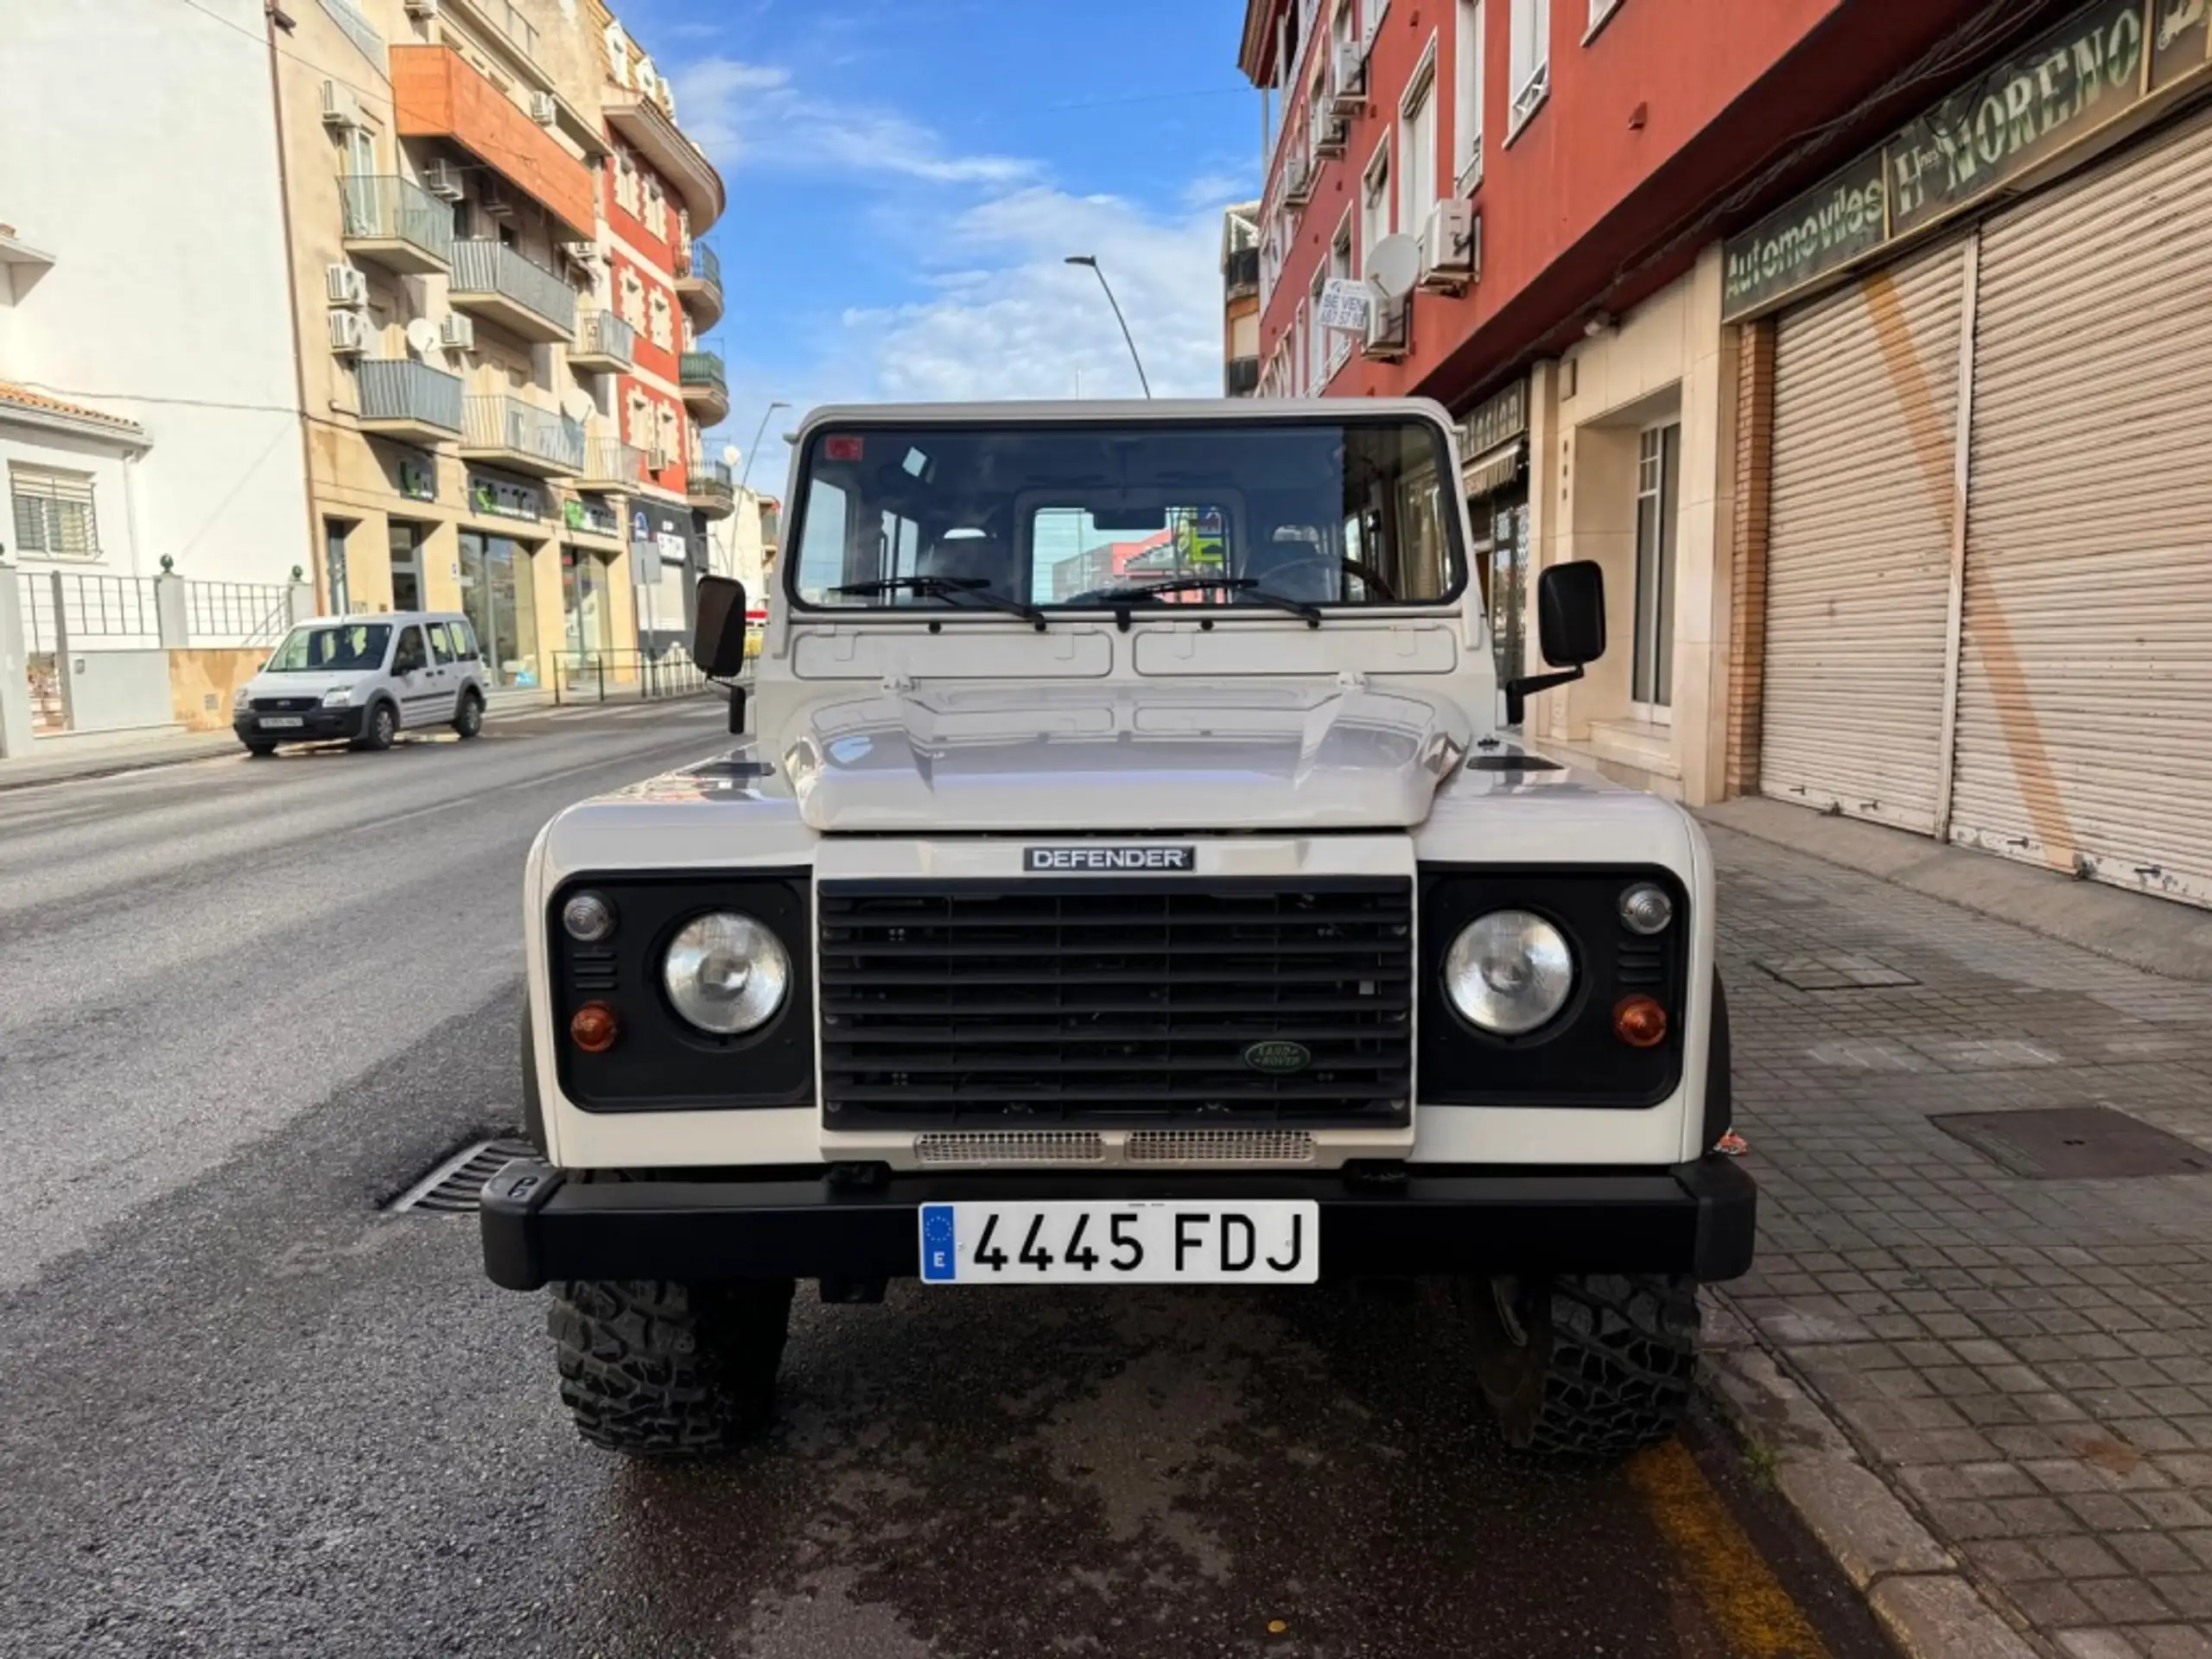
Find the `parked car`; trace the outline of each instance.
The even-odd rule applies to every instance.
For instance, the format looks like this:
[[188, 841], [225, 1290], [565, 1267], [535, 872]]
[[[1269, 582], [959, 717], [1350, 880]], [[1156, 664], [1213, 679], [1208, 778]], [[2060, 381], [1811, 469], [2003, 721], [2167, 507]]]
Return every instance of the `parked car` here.
[[400, 731], [448, 725], [466, 740], [481, 731], [488, 680], [479, 643], [467, 620], [458, 613], [426, 612], [355, 615], [315, 620], [294, 627], [256, 675], [233, 694], [233, 731], [251, 754], [264, 757], [283, 744], [347, 740], [359, 748], [388, 749]]

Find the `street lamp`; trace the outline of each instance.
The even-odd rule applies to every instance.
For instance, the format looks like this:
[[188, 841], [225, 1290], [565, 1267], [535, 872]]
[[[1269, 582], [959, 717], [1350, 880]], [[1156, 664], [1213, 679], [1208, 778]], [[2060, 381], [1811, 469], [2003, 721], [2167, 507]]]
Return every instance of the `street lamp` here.
[[742, 497], [752, 465], [769, 420], [776, 410], [791, 407], [786, 400], [776, 400], [771, 402], [764, 410], [751, 445], [747, 448], [739, 486], [739, 495]]
[[1096, 256], [1090, 255], [1065, 256], [1065, 264], [1090, 267], [1097, 277], [1113, 310], [1129, 350], [1145, 396], [1148, 399], [1151, 396], [1148, 382], [1135, 345], [1122, 311]]

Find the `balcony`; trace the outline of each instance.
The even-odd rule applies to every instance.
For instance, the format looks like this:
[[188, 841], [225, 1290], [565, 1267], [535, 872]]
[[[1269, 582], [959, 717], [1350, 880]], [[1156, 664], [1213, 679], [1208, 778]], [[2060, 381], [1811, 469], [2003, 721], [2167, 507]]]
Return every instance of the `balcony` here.
[[411, 359], [371, 359], [361, 361], [356, 368], [359, 429], [429, 448], [460, 436], [463, 429], [464, 386], [461, 378]]
[[647, 480], [645, 452], [613, 436], [594, 433], [588, 435], [583, 461], [576, 486], [579, 490], [607, 493], [627, 493], [636, 489]]
[[494, 322], [525, 340], [540, 342], [571, 341], [575, 332], [576, 293], [563, 278], [495, 239], [457, 240], [448, 296], [450, 305]]
[[567, 355], [571, 369], [601, 372], [627, 372], [633, 367], [635, 332], [631, 325], [613, 312], [596, 308], [583, 313], [575, 341]]
[[1260, 381], [1260, 364], [1257, 356], [1244, 356], [1229, 359], [1224, 365], [1224, 396], [1230, 397], [1250, 397], [1255, 393]]
[[676, 187], [689, 216], [693, 235], [703, 234], [721, 215], [727, 202], [721, 177], [697, 145], [682, 132], [653, 97], [635, 91], [609, 86], [601, 89], [601, 112], [609, 128], [641, 153], [659, 175]]
[[703, 427], [711, 426], [728, 416], [729, 403], [722, 360], [718, 354], [702, 351], [688, 351], [680, 355], [679, 382], [684, 403]]
[[577, 474], [584, 465], [586, 447], [584, 427], [555, 411], [542, 409], [506, 395], [477, 395], [466, 398], [465, 422], [460, 452], [464, 459], [493, 463], [540, 477], [570, 477]]
[[405, 178], [395, 175], [350, 175], [340, 178], [343, 213], [343, 245], [349, 255], [402, 275], [447, 274], [453, 257], [453, 212], [450, 206]]
[[696, 327], [709, 329], [723, 315], [723, 295], [718, 257], [712, 248], [695, 239], [689, 248], [678, 252], [675, 286], [681, 300], [690, 307]]
[[449, 47], [426, 45], [393, 45], [389, 54], [396, 133], [402, 138], [436, 138], [457, 145], [559, 221], [554, 239], [589, 241], [597, 233], [594, 175], [503, 91]]
[[707, 517], [715, 518], [728, 518], [734, 511], [734, 489], [729, 467], [721, 461], [695, 461], [688, 474], [687, 495], [691, 506]]
[[1236, 249], [1228, 255], [1224, 268], [1224, 295], [1226, 300], [1231, 301], [1256, 296], [1259, 290], [1259, 250], [1255, 246]]

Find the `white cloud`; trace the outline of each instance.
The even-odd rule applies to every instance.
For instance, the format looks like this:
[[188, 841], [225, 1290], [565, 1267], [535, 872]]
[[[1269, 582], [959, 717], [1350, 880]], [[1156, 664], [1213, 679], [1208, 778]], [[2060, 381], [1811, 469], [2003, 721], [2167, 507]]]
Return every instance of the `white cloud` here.
[[1035, 164], [1010, 156], [949, 154], [935, 131], [894, 111], [818, 97], [801, 88], [786, 68], [723, 58], [697, 60], [675, 73], [676, 94], [691, 137], [728, 173], [755, 167], [890, 175], [932, 183], [1007, 186], [1035, 175]]

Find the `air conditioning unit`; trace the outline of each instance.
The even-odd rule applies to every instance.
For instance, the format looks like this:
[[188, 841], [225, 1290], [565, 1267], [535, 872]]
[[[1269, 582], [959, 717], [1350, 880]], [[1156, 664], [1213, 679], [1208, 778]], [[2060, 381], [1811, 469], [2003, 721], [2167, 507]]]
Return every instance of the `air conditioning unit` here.
[[1338, 43], [1332, 60], [1332, 105], [1338, 112], [1350, 116], [1357, 113], [1363, 103], [1366, 88], [1367, 48], [1361, 42]]
[[473, 350], [475, 345], [473, 318], [464, 314], [449, 314], [442, 320], [440, 327], [440, 343], [444, 348], [462, 351]]
[[359, 128], [365, 124], [358, 96], [352, 88], [336, 80], [326, 79], [321, 84], [321, 119], [326, 125], [340, 128]]
[[1408, 353], [1411, 296], [1393, 298], [1377, 291], [1373, 295], [1365, 338], [1361, 346], [1363, 355], [1371, 359], [1396, 360], [1403, 359]]
[[434, 20], [440, 14], [441, 0], [405, 0], [404, 9], [407, 15], [412, 17]]
[[535, 122], [543, 126], [552, 127], [557, 124], [560, 115], [559, 103], [553, 94], [540, 91], [531, 93], [529, 112]]
[[587, 241], [564, 241], [560, 245], [564, 257], [577, 266], [589, 268], [601, 258], [601, 251], [595, 242]]
[[364, 272], [350, 264], [334, 264], [326, 268], [327, 298], [332, 306], [358, 307], [365, 304], [368, 296], [366, 277]]
[[496, 218], [512, 217], [516, 211], [516, 203], [504, 182], [497, 178], [487, 175], [481, 182], [478, 200], [478, 206], [482, 213]]
[[1313, 149], [1315, 154], [1321, 156], [1339, 157], [1344, 155], [1349, 142], [1350, 121], [1344, 113], [1332, 107], [1316, 129]]
[[431, 194], [449, 202], [456, 202], [463, 199], [465, 192], [461, 169], [453, 162], [443, 160], [433, 160], [424, 164], [421, 169], [423, 188]]
[[359, 357], [367, 350], [372, 334], [372, 325], [366, 313], [357, 309], [334, 309], [327, 314], [330, 346], [334, 354]]
[[1283, 200], [1288, 205], [1303, 206], [1310, 200], [1313, 190], [1315, 168], [1311, 157], [1302, 150], [1293, 152], [1287, 162]]
[[1479, 275], [1479, 220], [1468, 200], [1454, 198], [1439, 201], [1431, 211], [1421, 236], [1421, 284], [1424, 289], [1459, 292]]
[[673, 458], [670, 452], [665, 449], [656, 447], [645, 450], [645, 465], [648, 471], [657, 473], [665, 470], [672, 464]]

